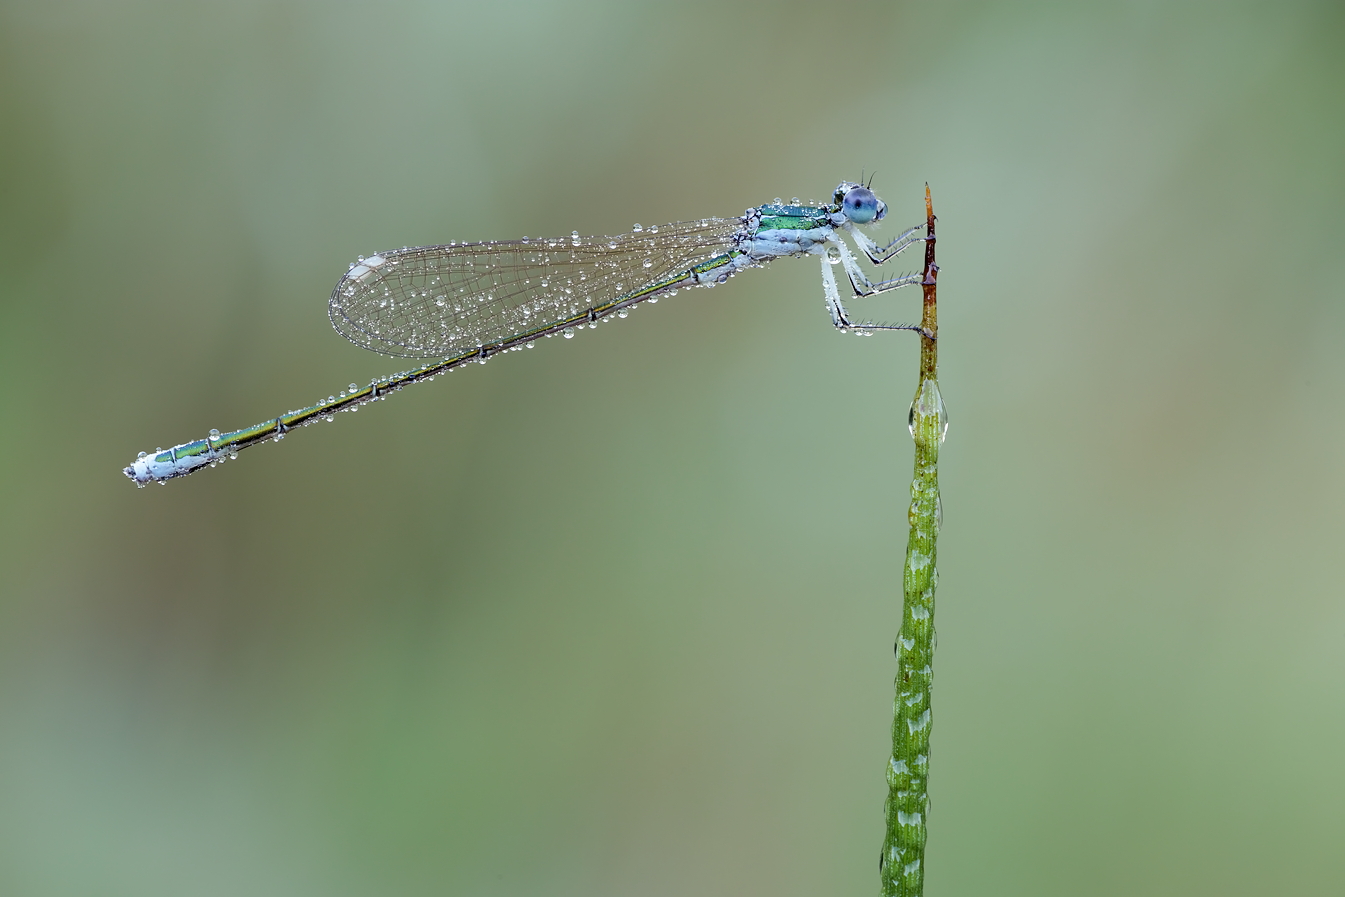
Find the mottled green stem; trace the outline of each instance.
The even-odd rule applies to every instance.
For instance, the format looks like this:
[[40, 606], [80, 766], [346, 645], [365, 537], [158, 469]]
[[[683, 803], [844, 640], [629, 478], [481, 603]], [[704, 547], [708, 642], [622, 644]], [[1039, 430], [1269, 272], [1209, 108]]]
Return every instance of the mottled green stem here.
[[885, 805], [886, 833], [880, 864], [883, 897], [918, 897], [923, 893], [928, 795], [929, 742], [932, 725], [931, 702], [937, 533], [942, 520], [937, 477], [938, 452], [947, 426], [947, 415], [937, 384], [937, 323], [936, 306], [935, 221], [928, 185], [926, 195], [928, 237], [926, 247], [919, 386], [910, 409], [909, 426], [916, 447], [909, 513], [909, 532], [903, 581], [904, 605], [900, 635], [894, 649], [898, 664], [892, 733], [892, 754], [887, 773], [889, 792]]

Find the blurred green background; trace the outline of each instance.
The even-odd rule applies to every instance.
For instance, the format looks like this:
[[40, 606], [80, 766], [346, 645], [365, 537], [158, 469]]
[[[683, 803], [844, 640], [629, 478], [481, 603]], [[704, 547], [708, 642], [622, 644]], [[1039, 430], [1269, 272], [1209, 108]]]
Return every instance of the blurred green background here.
[[[828, 191], [867, 169], [893, 212], [878, 237], [920, 220], [926, 180], [940, 216], [942, 386], [953, 423], [945, 446], [928, 894], [1317, 894], [1345, 892], [1345, 608], [1341, 558], [1345, 496], [1345, 10], [1338, 4], [630, 3], [8, 2], [0, 7], [0, 541], [0, 893], [7, 895], [794, 895], [875, 893], [911, 452], [905, 414], [916, 384], [915, 337], [842, 338], [826, 321], [816, 263], [786, 259], [715, 291], [690, 291], [621, 323], [422, 387], [167, 487], [138, 491], [119, 472], [138, 452], [249, 424], [404, 365], [349, 346], [326, 323], [325, 297], [356, 255], [409, 244], [630, 229]], [[916, 319], [917, 292], [856, 304], [883, 318]]]

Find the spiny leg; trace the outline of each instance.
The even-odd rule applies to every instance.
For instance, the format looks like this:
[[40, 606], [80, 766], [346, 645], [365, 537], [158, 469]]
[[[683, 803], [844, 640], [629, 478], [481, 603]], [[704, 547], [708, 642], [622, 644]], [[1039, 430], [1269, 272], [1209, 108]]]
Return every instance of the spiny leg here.
[[[931, 336], [919, 326], [903, 324], [879, 324], [872, 322], [857, 324], [853, 323], [842, 303], [834, 274], [830, 257], [824, 251], [821, 255], [822, 275], [825, 303], [833, 324], [841, 332], [855, 331], [863, 335], [879, 330], [908, 330]], [[883, 284], [871, 285], [874, 289], [867, 295], [920, 281], [918, 274], [895, 280], [890, 287]], [[849, 254], [842, 242], [841, 245], [843, 262]], [[850, 264], [855, 264], [852, 256]], [[861, 295], [857, 289], [855, 295]]]
[[914, 243], [924, 242], [926, 238], [914, 235], [926, 225], [921, 224], [911, 228], [896, 237], [884, 247], [879, 247], [871, 238], [857, 230], [852, 230], [851, 233], [857, 245], [869, 258], [873, 264], [880, 265], [894, 257]]
[[834, 274], [831, 269], [833, 264], [825, 250], [821, 255], [822, 278], [824, 290], [824, 300], [833, 324], [838, 329], [844, 331], [851, 327], [841, 302]]
[[922, 282], [923, 276], [919, 273], [908, 274], [875, 283], [870, 280], [860, 267], [857, 260], [843, 240], [837, 237], [836, 242], [839, 249], [840, 258], [849, 278], [856, 297], [866, 297]]

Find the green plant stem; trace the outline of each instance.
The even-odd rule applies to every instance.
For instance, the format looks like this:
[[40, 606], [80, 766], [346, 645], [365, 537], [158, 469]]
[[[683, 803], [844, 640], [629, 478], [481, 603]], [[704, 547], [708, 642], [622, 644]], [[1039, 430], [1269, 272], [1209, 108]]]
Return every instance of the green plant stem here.
[[879, 863], [883, 897], [919, 897], [923, 893], [928, 795], [929, 742], [932, 725], [931, 702], [937, 533], [942, 520], [937, 477], [938, 453], [948, 420], [937, 382], [937, 323], [936, 306], [935, 221], [928, 185], [926, 189], [927, 229], [919, 385], [910, 410], [909, 426], [916, 445], [909, 517], [909, 532], [903, 580], [904, 604], [900, 635], [894, 650], [898, 661], [892, 730], [892, 754], [887, 773], [889, 792], [885, 805], [886, 835]]

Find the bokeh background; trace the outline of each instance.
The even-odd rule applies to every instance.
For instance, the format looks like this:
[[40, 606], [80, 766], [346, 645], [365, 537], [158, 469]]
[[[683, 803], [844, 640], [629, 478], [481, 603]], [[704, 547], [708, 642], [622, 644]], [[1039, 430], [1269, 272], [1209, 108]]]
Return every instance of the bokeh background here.
[[[866, 169], [893, 212], [879, 236], [921, 220], [923, 183], [931, 183], [940, 220], [942, 386], [953, 423], [945, 446], [928, 894], [1321, 894], [1345, 891], [1345, 551], [1345, 290], [1345, 12], [1339, 3], [536, 3], [7, 0], [0, 11], [0, 646], [0, 892], [9, 895], [794, 895], [875, 893], [910, 463], [906, 410], [915, 386], [917, 339], [838, 336], [825, 318], [816, 263], [785, 260], [714, 291], [690, 291], [619, 323], [426, 385], [169, 486], [138, 491], [119, 472], [138, 452], [244, 426], [403, 366], [346, 344], [325, 321], [327, 292], [356, 255], [408, 244], [622, 230], [828, 192]], [[881, 318], [915, 319], [917, 293], [856, 304]]]

